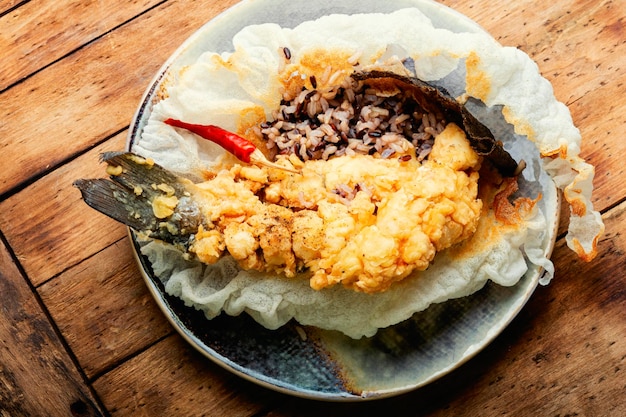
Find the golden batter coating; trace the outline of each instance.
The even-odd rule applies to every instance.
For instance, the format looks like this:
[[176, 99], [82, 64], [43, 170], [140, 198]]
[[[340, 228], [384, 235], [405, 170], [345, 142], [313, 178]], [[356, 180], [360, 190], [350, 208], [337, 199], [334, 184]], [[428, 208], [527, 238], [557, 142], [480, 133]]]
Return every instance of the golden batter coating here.
[[301, 168], [298, 174], [267, 168], [234, 166], [220, 171], [211, 179], [198, 185], [194, 197], [201, 202], [206, 218], [211, 221], [212, 230], [201, 230], [190, 250], [204, 263], [213, 263], [225, 251], [236, 259], [243, 268], [284, 274], [290, 278], [306, 268], [312, 273], [310, 284], [316, 290], [340, 283], [355, 290], [371, 293], [383, 291], [415, 270], [425, 270], [438, 252], [474, 234], [483, 203], [478, 198], [478, 172], [481, 160], [470, 146], [462, 130], [452, 123], [437, 138], [428, 160], [419, 162], [414, 158], [398, 158], [382, 159], [364, 155], [338, 157], [329, 160], [295, 161], [284, 158], [277, 162]]

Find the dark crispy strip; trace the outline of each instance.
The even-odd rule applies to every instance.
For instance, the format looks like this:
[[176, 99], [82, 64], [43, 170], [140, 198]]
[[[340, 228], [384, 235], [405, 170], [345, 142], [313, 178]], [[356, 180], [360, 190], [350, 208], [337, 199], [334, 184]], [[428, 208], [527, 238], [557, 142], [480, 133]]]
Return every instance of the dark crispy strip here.
[[443, 114], [448, 122], [453, 122], [464, 130], [472, 147], [478, 154], [487, 158], [498, 170], [504, 176], [508, 177], [518, 174], [518, 164], [504, 148], [500, 142], [496, 140], [490, 130], [470, 113], [465, 106], [457, 101], [446, 91], [416, 78], [403, 76], [390, 72], [382, 71], [359, 72], [352, 75], [355, 79], [364, 81], [373, 87], [385, 90], [397, 88], [403, 91], [411, 91], [415, 99], [425, 111]]

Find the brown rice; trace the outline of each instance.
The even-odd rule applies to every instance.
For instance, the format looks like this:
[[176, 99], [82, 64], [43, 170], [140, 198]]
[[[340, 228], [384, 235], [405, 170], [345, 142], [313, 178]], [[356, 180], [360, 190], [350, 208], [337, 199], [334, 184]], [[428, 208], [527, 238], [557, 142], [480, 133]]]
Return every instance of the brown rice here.
[[274, 149], [279, 154], [296, 154], [301, 160], [316, 159], [327, 159], [333, 156], [364, 154], [375, 155], [382, 158], [401, 157], [405, 159], [414, 152], [419, 161], [425, 159], [430, 151], [435, 136], [444, 129], [446, 123], [441, 115], [426, 113], [408, 92], [400, 92], [392, 96], [379, 94], [367, 84], [367, 80], [358, 81], [348, 76], [337, 86], [316, 89], [317, 84], [332, 85], [331, 81], [339, 78], [341, 74], [327, 72], [318, 80], [312, 75], [310, 81], [313, 89], [304, 88], [294, 97], [285, 97], [278, 109], [273, 112], [273, 120], [261, 124], [261, 132], [267, 143], [268, 149]]

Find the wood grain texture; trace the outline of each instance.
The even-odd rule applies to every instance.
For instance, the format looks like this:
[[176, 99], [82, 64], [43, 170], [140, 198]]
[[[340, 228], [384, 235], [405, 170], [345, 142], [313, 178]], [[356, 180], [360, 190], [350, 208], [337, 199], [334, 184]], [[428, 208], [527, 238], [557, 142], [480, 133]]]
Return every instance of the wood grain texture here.
[[120, 134], [105, 143], [48, 175], [21, 192], [0, 203], [0, 227], [19, 259], [33, 285], [38, 285], [69, 267], [88, 257], [114, 242], [120, 240], [126, 233], [125, 227], [86, 206], [81, 199], [80, 193], [71, 183], [78, 178], [99, 178], [105, 176], [104, 167], [99, 161], [99, 154], [105, 151], [123, 149], [126, 134]]
[[0, 307], [0, 415], [13, 417], [45, 415], [50, 416], [99, 416], [103, 415], [96, 401], [59, 340], [37, 300], [17, 268], [5, 246], [0, 241], [0, 292], [2, 299]]
[[[56, 415], [154, 416], [158, 415], [276, 417], [359, 416], [477, 416], [620, 417], [626, 415], [626, 285], [626, 175], [622, 161], [626, 154], [626, 62], [626, 3], [622, 0], [557, 0], [550, 3], [523, 0], [495, 5], [484, 0], [441, 0], [475, 20], [505, 45], [521, 48], [534, 59], [543, 75], [553, 84], [555, 97], [567, 104], [583, 138], [582, 155], [596, 166], [594, 204], [603, 214], [608, 231], [599, 243], [599, 257], [591, 263], [580, 262], [560, 239], [552, 255], [557, 272], [551, 285], [539, 287], [524, 309], [495, 341], [465, 365], [422, 389], [395, 398], [355, 404], [326, 403], [300, 399], [273, 392], [235, 376], [200, 355], [173, 330], [148, 293], [132, 256], [124, 227], [85, 206], [71, 183], [79, 177], [104, 177], [104, 167], [97, 162], [100, 151], [123, 149], [127, 126], [151, 78], [172, 51], [204, 22], [238, 1], [200, 2], [190, 0], [86, 1], [0, 1], [0, 49], [4, 52], [0, 73], [0, 151], [7, 162], [0, 171], [0, 299], [0, 416]], [[560, 233], [565, 231], [569, 209], [564, 205]]]
[[[626, 153], [626, 141], [616, 139], [626, 135], [626, 102], [611, 98], [626, 95], [626, 74], [622, 69], [626, 67], [626, 24], [623, 12], [624, 3], [607, 0], [599, 2], [578, 0], [552, 7], [552, 14], [544, 16], [548, 40], [554, 46], [550, 48], [545, 47], [534, 56], [546, 77], [553, 83], [555, 94], [569, 106], [575, 125], [579, 127], [583, 138], [581, 155], [596, 167], [595, 196], [594, 203], [598, 209], [602, 210], [617, 203], [620, 197], [626, 194], [626, 182], [613, 183], [610, 179], [624, 174], [624, 164], [618, 159], [609, 156]], [[561, 13], [566, 6], [567, 13]], [[601, 140], [606, 136], [609, 140]]]
[[28, 2], [30, 0], [1, 0], [0, 3], [0, 15], [6, 14], [15, 8]]
[[230, 417], [264, 415], [263, 410], [274, 406], [280, 395], [252, 385], [246, 381], [227, 372], [208, 361], [177, 336], [171, 336], [95, 381], [94, 386], [112, 416], [193, 416]]
[[129, 239], [124, 238], [65, 272], [55, 279], [40, 286], [39, 292], [52, 317], [84, 370], [87, 377], [91, 378], [155, 342], [173, 331], [149, 292], [141, 276], [133, 256]]
[[[84, 149], [88, 148], [127, 127], [149, 82], [162, 64], [177, 46], [203, 23], [234, 2], [206, 3], [187, 1], [166, 3], [119, 28], [33, 76], [4, 93], [0, 106], [0, 137], [10, 139], [0, 142], [0, 153], [13, 163], [5, 167], [0, 174], [0, 195], [32, 177], [43, 173]], [[21, 134], [27, 126], [29, 135]]]
[[158, 0], [131, 1], [65, 0], [58, 0], [53, 2], [30, 2], [25, 4], [0, 18], [0, 48], [3, 52], [3, 64], [0, 68], [0, 91], [28, 76], [100, 36], [158, 3]]

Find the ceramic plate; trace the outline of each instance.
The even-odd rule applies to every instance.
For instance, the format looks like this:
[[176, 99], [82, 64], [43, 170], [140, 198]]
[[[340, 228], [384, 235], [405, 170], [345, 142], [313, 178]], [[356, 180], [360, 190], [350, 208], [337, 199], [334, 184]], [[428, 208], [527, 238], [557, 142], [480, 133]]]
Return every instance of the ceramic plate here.
[[[299, 326], [296, 322], [272, 331], [263, 328], [245, 314], [238, 317], [222, 316], [209, 321], [202, 313], [187, 307], [178, 299], [166, 294], [159, 278], [155, 276], [147, 259], [141, 255], [135, 234], [130, 232], [137, 258], [147, 284], [162, 310], [177, 330], [187, 341], [210, 359], [238, 375], [272, 389], [302, 397], [335, 401], [351, 401], [387, 397], [413, 390], [430, 382], [460, 366], [491, 342], [518, 313], [534, 291], [542, 271], [533, 265], [516, 286], [504, 287], [489, 283], [474, 295], [434, 305], [404, 322], [378, 332], [374, 337], [355, 340], [338, 333]], [[230, 51], [232, 38], [239, 30], [250, 24], [270, 22], [288, 27], [332, 13], [390, 12], [405, 7], [417, 7], [431, 19], [435, 26], [458, 32], [483, 31], [475, 22], [444, 6], [427, 0], [361, 1], [337, 2], [333, 0], [245, 0], [206, 24], [185, 42], [162, 67], [148, 89], [131, 125], [128, 144], [130, 150], [135, 139], [140, 136], [150, 114], [154, 97], [167, 73], [194, 62], [202, 51]], [[541, 191], [544, 197], [540, 203], [547, 211], [549, 230], [545, 242], [545, 252], [550, 255], [555, 238], [559, 209], [558, 195], [551, 180], [544, 179]]]

